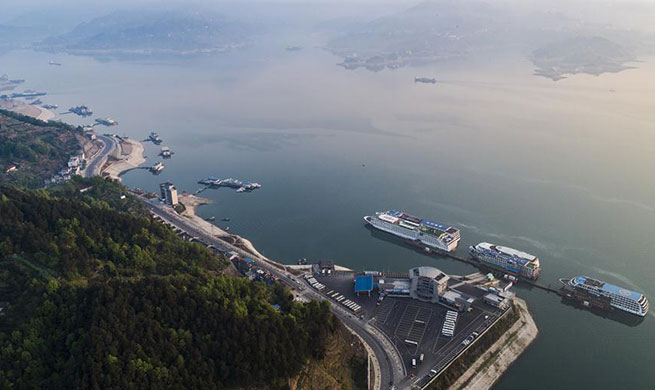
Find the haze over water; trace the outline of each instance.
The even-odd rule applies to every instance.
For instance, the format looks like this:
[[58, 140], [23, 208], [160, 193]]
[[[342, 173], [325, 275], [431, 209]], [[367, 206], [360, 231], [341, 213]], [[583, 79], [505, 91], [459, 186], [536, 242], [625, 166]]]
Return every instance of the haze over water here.
[[[121, 124], [107, 130], [142, 140], [153, 129], [175, 153], [160, 176], [133, 170], [122, 178], [126, 185], [155, 191], [159, 182], [172, 180], [180, 190], [194, 191], [205, 176], [230, 177], [259, 182], [264, 188], [245, 195], [227, 189], [203, 191], [202, 195], [216, 201], [198, 211], [205, 217], [216, 216], [216, 223], [250, 239], [267, 257], [290, 264], [302, 256], [312, 260], [327, 258], [350, 268], [402, 271], [416, 265], [432, 265], [454, 275], [475, 272], [475, 268], [450, 260], [426, 256], [378, 237], [364, 227], [362, 216], [381, 210], [396, 208], [461, 228], [460, 254], [477, 241], [491, 241], [539, 255], [542, 265], [541, 283], [558, 286], [558, 278], [584, 274], [643, 292], [655, 301], [655, 272], [652, 259], [655, 248], [655, 187], [652, 171], [655, 161], [655, 61], [645, 61], [636, 69], [598, 77], [582, 75], [555, 82], [532, 75], [533, 65], [521, 57], [508, 57], [483, 63], [454, 63], [378, 72], [347, 71], [335, 65], [340, 59], [310, 45], [300, 52], [286, 52], [283, 45], [260, 47], [211, 58], [164, 62], [102, 62], [87, 58], [15, 50], [0, 57], [0, 73], [27, 80], [24, 87], [47, 91], [44, 102], [60, 104], [59, 113], [74, 105], [87, 104], [97, 117], [112, 117]], [[655, 359], [655, 324], [652, 313], [639, 325], [631, 326], [562, 304], [557, 296], [520, 287], [514, 291], [527, 302], [541, 332], [537, 340], [500, 381], [496, 389], [651, 388], [655, 376], [649, 366]], [[159, 147], [146, 143], [148, 165], [158, 160]], [[437, 85], [413, 83], [414, 76], [437, 77]], [[60, 119], [77, 124], [90, 124], [91, 120], [64, 114]], [[53, 58], [64, 64], [60, 67], [46, 65]]]

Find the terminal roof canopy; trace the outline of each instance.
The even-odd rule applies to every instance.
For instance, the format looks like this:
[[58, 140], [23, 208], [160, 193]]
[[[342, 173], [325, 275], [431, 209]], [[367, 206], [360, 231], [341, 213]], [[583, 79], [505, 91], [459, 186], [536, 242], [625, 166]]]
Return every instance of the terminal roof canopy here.
[[355, 291], [356, 293], [363, 292], [368, 292], [372, 291], [373, 287], [373, 275], [364, 275], [356, 277], [355, 282]]

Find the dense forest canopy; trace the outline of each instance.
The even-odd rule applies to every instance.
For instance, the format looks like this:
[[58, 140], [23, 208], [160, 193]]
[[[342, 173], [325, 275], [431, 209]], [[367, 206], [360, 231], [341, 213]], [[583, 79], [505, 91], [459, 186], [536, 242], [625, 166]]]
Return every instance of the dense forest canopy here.
[[121, 199], [124, 188], [117, 183], [96, 178], [75, 181], [60, 187], [35, 191], [0, 186], [0, 301], [10, 302], [7, 314], [0, 317], [0, 388], [15, 389], [63, 388], [94, 389], [166, 388], [209, 389], [256, 387], [284, 388], [288, 378], [298, 374], [307, 360], [323, 358], [326, 339], [335, 331], [336, 322], [325, 302], [296, 303], [282, 284], [267, 285], [222, 275], [226, 262], [200, 245], [184, 242], [170, 230], [140, 211], [130, 196]]
[[148, 217], [118, 212], [92, 197], [88, 197], [90, 203], [66, 197], [53, 196], [44, 191], [35, 192], [0, 186], [0, 255], [19, 257], [66, 279], [98, 277], [105, 278], [115, 276], [135, 276], [145, 272], [159, 274], [178, 272], [188, 272], [196, 274], [202, 270], [220, 269], [221, 260], [198, 244], [185, 243], [168, 228]]

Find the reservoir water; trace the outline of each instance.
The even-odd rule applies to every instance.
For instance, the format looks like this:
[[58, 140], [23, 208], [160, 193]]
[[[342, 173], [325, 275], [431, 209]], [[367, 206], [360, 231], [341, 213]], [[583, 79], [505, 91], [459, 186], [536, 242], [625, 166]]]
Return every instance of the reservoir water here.
[[[47, 91], [44, 103], [59, 104], [61, 113], [71, 106], [85, 104], [94, 111], [94, 117], [114, 117], [120, 125], [107, 130], [139, 139], [156, 130], [175, 154], [159, 177], [137, 170], [123, 176], [125, 185], [153, 190], [164, 180], [173, 181], [180, 190], [196, 191], [198, 180], [207, 176], [230, 177], [259, 182], [264, 186], [253, 193], [239, 194], [229, 188], [202, 192], [215, 202], [198, 210], [203, 217], [216, 216], [216, 223], [250, 239], [265, 256], [292, 264], [301, 256], [313, 260], [328, 258], [350, 268], [402, 271], [416, 265], [432, 265], [450, 273], [471, 273], [477, 269], [449, 259], [429, 257], [378, 237], [365, 228], [362, 217], [375, 211], [396, 208], [461, 228], [462, 236], [459, 252], [480, 241], [491, 241], [539, 255], [542, 266], [541, 283], [558, 285], [558, 278], [584, 274], [640, 291], [655, 302], [655, 179], [655, 61], [640, 62], [637, 69], [597, 76], [580, 75], [556, 82], [532, 75], [533, 66], [522, 56], [471, 63], [453, 63], [377, 72], [347, 71], [335, 65], [339, 59], [317, 48], [291, 52], [275, 45], [206, 58], [162, 62], [100, 61], [89, 58], [17, 50], [0, 56], [0, 73], [27, 80], [24, 87]], [[558, 296], [520, 287], [515, 292], [526, 300], [541, 332], [537, 340], [499, 382], [496, 389], [647, 389], [655, 382], [655, 372], [649, 368], [655, 357], [655, 320], [652, 313], [641, 323], [618, 322], [560, 303]], [[159, 161], [157, 146], [146, 144], [148, 164]], [[414, 84], [414, 76], [437, 77], [437, 84]], [[92, 122], [69, 114], [60, 118], [78, 125]], [[47, 66], [51, 58], [63, 66]]]

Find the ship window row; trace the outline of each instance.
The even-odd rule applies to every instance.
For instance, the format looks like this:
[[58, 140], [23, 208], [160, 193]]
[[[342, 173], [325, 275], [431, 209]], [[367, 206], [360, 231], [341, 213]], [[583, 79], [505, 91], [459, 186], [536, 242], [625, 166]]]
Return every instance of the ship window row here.
[[487, 251], [483, 251], [484, 255], [485, 255], [492, 258], [498, 258], [504, 261], [514, 263], [521, 265], [529, 263], [531, 263], [531, 261], [529, 260], [504, 254], [497, 252]]
[[633, 310], [637, 310], [638, 311], [640, 307], [636, 302], [629, 300], [622, 300], [614, 299], [615, 303], [625, 307], [627, 307]]
[[582, 288], [593, 293], [600, 293], [601, 295], [608, 296], [617, 304], [628, 307], [634, 310], [639, 310], [640, 306], [637, 302], [629, 298], [619, 295], [603, 291], [599, 291], [594, 288], [589, 287], [585, 285], [581, 285]]

